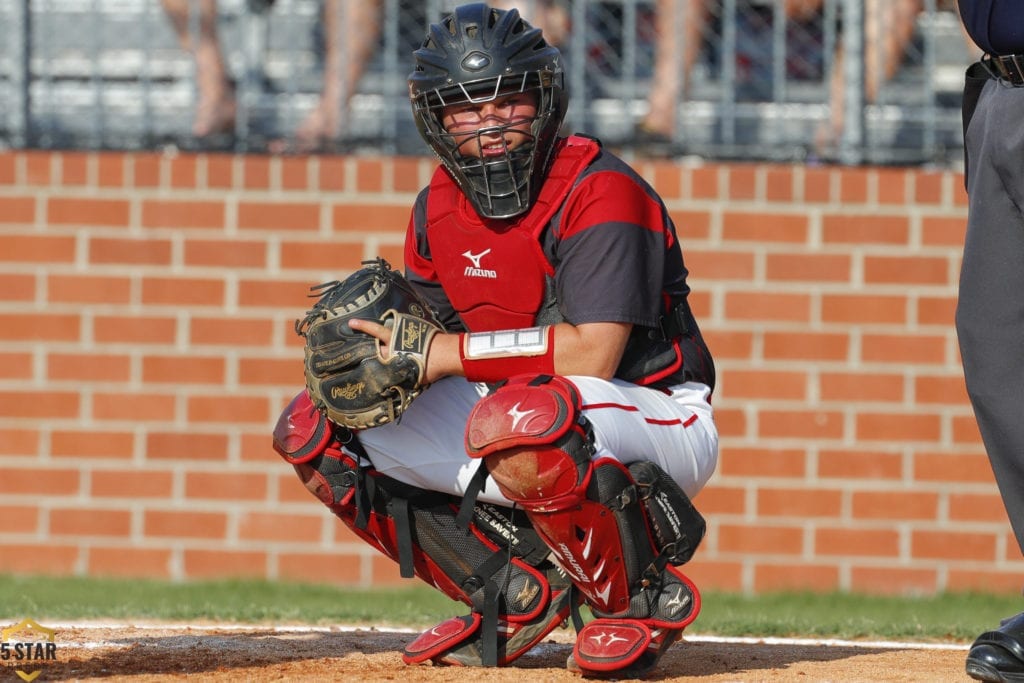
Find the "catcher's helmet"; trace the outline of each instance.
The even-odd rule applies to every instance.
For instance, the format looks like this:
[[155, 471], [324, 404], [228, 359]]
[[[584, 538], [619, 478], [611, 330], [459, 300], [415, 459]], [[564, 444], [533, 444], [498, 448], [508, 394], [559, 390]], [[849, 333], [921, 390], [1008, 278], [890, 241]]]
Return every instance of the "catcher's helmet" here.
[[[542, 32], [521, 19], [517, 10], [499, 10], [482, 3], [459, 6], [438, 23], [431, 25], [422, 46], [413, 52], [414, 68], [408, 80], [414, 118], [421, 134], [480, 214], [490, 218], [509, 218], [525, 212], [531, 205], [550, 160], [568, 104], [560, 51], [545, 41]], [[442, 126], [442, 109], [449, 105], [463, 103], [484, 103], [509, 94], [521, 92], [535, 93], [538, 112], [529, 127], [530, 141], [501, 155], [478, 158], [460, 155], [455, 139]], [[478, 134], [489, 131], [504, 134], [505, 124], [482, 129]]]

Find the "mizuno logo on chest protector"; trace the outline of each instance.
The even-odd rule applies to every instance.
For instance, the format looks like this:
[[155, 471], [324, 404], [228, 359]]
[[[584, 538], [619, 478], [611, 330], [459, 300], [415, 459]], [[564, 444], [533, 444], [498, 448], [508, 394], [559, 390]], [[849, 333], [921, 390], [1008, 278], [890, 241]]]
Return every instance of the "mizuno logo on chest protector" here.
[[463, 256], [470, 260], [472, 265], [466, 267], [463, 274], [467, 277], [475, 277], [497, 279], [497, 274], [495, 270], [482, 268], [481, 263], [482, 258], [491, 252], [490, 247], [477, 254], [473, 254], [471, 250], [462, 253]]

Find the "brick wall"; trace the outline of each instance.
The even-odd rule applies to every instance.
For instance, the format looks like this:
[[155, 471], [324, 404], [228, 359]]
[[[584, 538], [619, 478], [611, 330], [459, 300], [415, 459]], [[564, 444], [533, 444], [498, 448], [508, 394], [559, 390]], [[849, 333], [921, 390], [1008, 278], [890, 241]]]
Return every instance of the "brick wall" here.
[[[0, 526], [0, 572], [142, 576], [178, 579], [241, 576], [335, 581], [363, 585], [398, 582], [397, 568], [365, 547], [322, 509], [269, 447], [276, 415], [302, 385], [300, 341], [291, 323], [307, 307], [307, 286], [344, 274], [378, 253], [399, 266], [408, 208], [433, 167], [428, 159], [90, 153], [2, 152], [0, 156]], [[720, 471], [696, 502], [709, 518], [709, 536], [689, 571], [702, 586], [753, 591], [788, 588], [928, 593], [946, 589], [1017, 590], [1024, 563], [1013, 540], [965, 396], [952, 321], [965, 216], [961, 176], [920, 170], [636, 162], [666, 199], [679, 228], [692, 274], [695, 307], [718, 362], [720, 384], [715, 398], [722, 448]]]

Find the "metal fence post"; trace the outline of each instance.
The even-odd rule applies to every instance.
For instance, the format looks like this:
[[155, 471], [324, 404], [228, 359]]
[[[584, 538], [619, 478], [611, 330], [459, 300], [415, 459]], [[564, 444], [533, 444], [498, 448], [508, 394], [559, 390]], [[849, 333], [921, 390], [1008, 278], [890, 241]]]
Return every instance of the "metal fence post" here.
[[29, 0], [12, 3], [11, 25], [8, 34], [8, 49], [12, 68], [10, 76], [10, 90], [11, 98], [8, 103], [7, 128], [10, 132], [10, 144], [16, 148], [26, 146], [30, 132], [30, 96], [29, 63], [31, 49], [30, 42], [30, 21]]
[[[865, 139], [864, 76], [864, 27], [865, 15], [862, 0], [843, 0], [842, 48], [844, 56], [842, 64], [844, 90], [842, 94], [844, 115], [839, 148], [839, 160], [847, 164], [858, 164], [863, 160], [863, 147]], [[832, 102], [832, 109], [837, 104]]]

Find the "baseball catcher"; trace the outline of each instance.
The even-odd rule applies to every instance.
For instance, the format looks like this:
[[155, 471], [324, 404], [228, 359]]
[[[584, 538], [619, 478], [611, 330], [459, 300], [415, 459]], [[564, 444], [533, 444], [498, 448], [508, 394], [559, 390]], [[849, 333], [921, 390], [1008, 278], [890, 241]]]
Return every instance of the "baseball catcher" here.
[[[405, 241], [403, 278], [380, 259], [343, 281], [318, 288], [320, 299], [295, 327], [305, 338], [306, 386], [283, 412], [274, 432], [274, 446], [312, 493], [366, 542], [398, 563], [403, 576], [416, 576], [469, 608], [411, 640], [403, 651], [404, 662], [468, 666], [509, 666], [558, 626], [572, 621], [578, 632], [568, 667], [588, 677], [631, 678], [648, 673], [700, 612], [700, 592], [679, 567], [693, 559], [705, 532], [705, 521], [692, 503], [718, 464], [718, 440], [710, 400], [716, 378], [712, 358], [688, 303], [687, 270], [674, 224], [661, 198], [634, 170], [590, 137], [559, 134], [568, 104], [560, 52], [518, 14], [478, 3], [461, 6], [427, 30], [408, 79], [412, 110], [419, 132], [441, 163], [413, 207]], [[583, 604], [596, 617], [584, 625], [578, 614]]]

